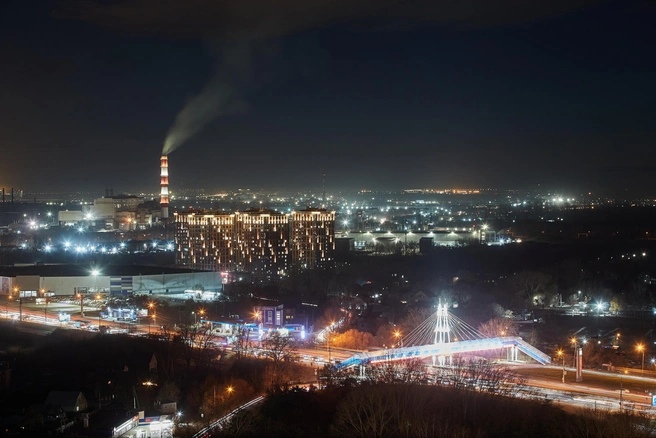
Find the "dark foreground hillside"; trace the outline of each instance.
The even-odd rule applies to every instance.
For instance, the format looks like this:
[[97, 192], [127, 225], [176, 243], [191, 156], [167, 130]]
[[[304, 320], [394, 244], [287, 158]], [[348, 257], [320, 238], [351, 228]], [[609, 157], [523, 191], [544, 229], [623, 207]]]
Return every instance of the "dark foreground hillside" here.
[[653, 436], [653, 428], [648, 420], [634, 416], [588, 411], [571, 414], [543, 401], [509, 398], [441, 387], [417, 385], [367, 384], [363, 385], [330, 388], [324, 391], [291, 391], [272, 395], [256, 410], [242, 413], [222, 432], [214, 436], [323, 437], [463, 437], [564, 437], [568, 438], [583, 437], [642, 437]]

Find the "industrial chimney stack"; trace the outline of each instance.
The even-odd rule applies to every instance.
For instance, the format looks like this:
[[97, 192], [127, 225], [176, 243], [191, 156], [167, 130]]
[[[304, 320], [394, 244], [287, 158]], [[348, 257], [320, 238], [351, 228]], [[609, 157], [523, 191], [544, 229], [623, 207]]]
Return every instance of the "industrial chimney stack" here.
[[168, 209], [169, 209], [168, 171], [168, 155], [162, 155], [160, 161], [161, 172], [160, 177], [160, 184], [161, 188], [160, 193], [160, 197], [161, 215], [162, 219], [168, 219], [169, 215]]

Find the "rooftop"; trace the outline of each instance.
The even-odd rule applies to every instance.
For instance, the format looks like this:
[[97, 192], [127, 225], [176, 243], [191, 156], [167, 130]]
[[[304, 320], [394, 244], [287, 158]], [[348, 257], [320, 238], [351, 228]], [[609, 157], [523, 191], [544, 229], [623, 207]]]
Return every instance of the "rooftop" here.
[[190, 269], [160, 266], [146, 265], [117, 265], [91, 266], [88, 264], [31, 264], [28, 265], [0, 266], [0, 276], [12, 277], [23, 276], [65, 277], [90, 276], [92, 269], [98, 269], [102, 276], [127, 276], [148, 275], [171, 274], [201, 272], [196, 270]]

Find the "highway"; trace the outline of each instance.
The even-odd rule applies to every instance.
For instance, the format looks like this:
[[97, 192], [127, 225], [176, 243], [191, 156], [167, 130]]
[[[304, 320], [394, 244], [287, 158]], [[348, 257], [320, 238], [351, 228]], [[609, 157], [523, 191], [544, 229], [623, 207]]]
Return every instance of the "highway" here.
[[[543, 397], [565, 407], [603, 409], [616, 411], [623, 410], [638, 411], [647, 415], [656, 417], [656, 408], [652, 407], [649, 393], [636, 393], [625, 388], [620, 396], [619, 375], [601, 371], [584, 370], [584, 381], [586, 375], [615, 379], [617, 389], [610, 389], [583, 383], [564, 383], [551, 379], [531, 376], [531, 369], [541, 370], [550, 369], [561, 371], [562, 367], [533, 365], [514, 365], [519, 369], [527, 371], [526, 390], [520, 391], [520, 396]], [[56, 328], [63, 327], [74, 329], [76, 321], [84, 321], [96, 330], [98, 318], [87, 316], [83, 317], [79, 315], [79, 305], [63, 304], [50, 304], [46, 314], [45, 309], [34, 308], [39, 305], [23, 305], [21, 310], [15, 301], [5, 308], [4, 312], [0, 311], [0, 320], [17, 322], [22, 315], [23, 323], [14, 326], [23, 332], [39, 335], [46, 335], [53, 332]], [[347, 359], [360, 351], [332, 348], [328, 349], [324, 346], [317, 348], [298, 348], [297, 353], [302, 362], [314, 367], [320, 367], [328, 363], [329, 357], [333, 363]], [[114, 330], [125, 332], [128, 326], [133, 333], [148, 334], [148, 324], [126, 323], [113, 321], [101, 320], [99, 324], [110, 327]], [[656, 379], [637, 375], [621, 375], [625, 382], [639, 382], [644, 383], [644, 388], [656, 388]], [[59, 312], [65, 312], [71, 315], [71, 323], [59, 322]], [[228, 420], [234, 412], [216, 422], [215, 427]], [[89, 306], [84, 309], [96, 314], [99, 310]], [[574, 369], [566, 368], [569, 377], [574, 375]]]
[[[47, 307], [43, 304], [28, 303], [20, 304], [16, 301], [12, 301], [5, 305], [4, 311], [0, 311], [0, 318], [2, 318], [18, 321], [22, 318], [22, 322], [27, 323], [33, 323], [24, 326], [21, 331], [31, 331], [30, 327], [38, 324], [50, 327], [50, 329], [40, 329], [46, 334], [51, 332], [58, 328], [76, 328], [75, 323], [81, 323], [86, 325], [85, 330], [98, 331], [98, 326], [105, 326], [110, 327], [118, 332], [124, 332], [131, 331], [144, 333], [148, 333], [149, 329], [149, 323], [132, 323], [100, 319], [98, 317], [100, 310], [99, 308], [90, 306], [84, 306], [85, 316], [81, 316], [79, 304], [59, 303], [49, 303]], [[70, 322], [64, 322], [59, 320], [60, 313], [65, 313], [70, 315]]]
[[[547, 398], [566, 405], [572, 405], [598, 409], [638, 411], [646, 415], [656, 417], [656, 407], [652, 407], [652, 399], [648, 389], [656, 387], [656, 379], [639, 375], [618, 374], [605, 371], [589, 370], [583, 370], [583, 382], [577, 382], [570, 381], [563, 384], [560, 380], [538, 377], [547, 370], [554, 370], [559, 375], [563, 368], [556, 366], [516, 365], [516, 370], [527, 377], [526, 385], [537, 390], [546, 395]], [[568, 376], [574, 376], [576, 371], [572, 368], [565, 368]], [[531, 376], [532, 368], [537, 371]]]

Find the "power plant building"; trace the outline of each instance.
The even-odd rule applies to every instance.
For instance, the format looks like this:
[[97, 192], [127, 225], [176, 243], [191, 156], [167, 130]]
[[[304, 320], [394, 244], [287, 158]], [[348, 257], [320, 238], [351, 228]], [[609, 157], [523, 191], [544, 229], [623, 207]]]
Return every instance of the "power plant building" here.
[[57, 213], [58, 223], [63, 226], [81, 226], [98, 229], [128, 231], [138, 229], [149, 229], [160, 215], [160, 205], [151, 201], [146, 201], [144, 197], [125, 194], [114, 195], [109, 193], [104, 197], [94, 199], [92, 204], [79, 206], [80, 210], [61, 210]]
[[334, 227], [335, 213], [324, 210], [305, 210], [288, 214], [265, 210], [249, 210], [232, 214], [174, 213], [176, 228], [176, 262], [178, 266], [196, 269], [227, 272], [235, 271], [248, 272], [254, 275], [284, 275], [290, 268], [310, 269], [329, 265], [334, 259]]

